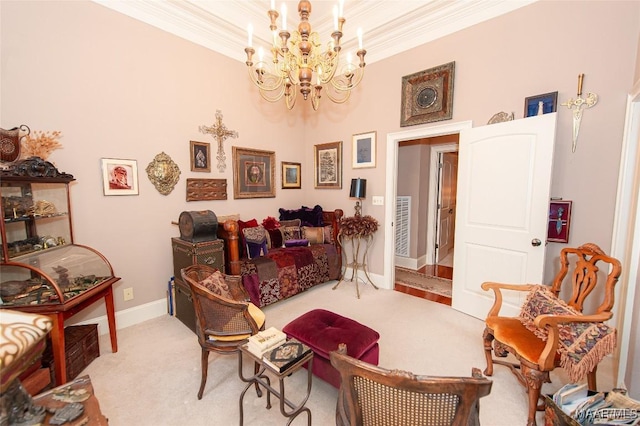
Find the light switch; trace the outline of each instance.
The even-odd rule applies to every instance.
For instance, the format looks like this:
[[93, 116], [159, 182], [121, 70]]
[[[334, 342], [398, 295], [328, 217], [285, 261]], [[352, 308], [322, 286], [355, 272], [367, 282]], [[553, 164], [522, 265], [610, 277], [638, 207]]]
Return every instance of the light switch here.
[[372, 199], [372, 205], [384, 205], [384, 197], [382, 196], [373, 196]]

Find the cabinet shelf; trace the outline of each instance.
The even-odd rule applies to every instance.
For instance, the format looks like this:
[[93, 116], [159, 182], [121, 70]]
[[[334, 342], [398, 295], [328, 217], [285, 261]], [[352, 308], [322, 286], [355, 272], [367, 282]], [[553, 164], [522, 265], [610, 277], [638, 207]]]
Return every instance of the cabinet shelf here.
[[14, 218], [4, 218], [5, 223], [23, 222], [28, 221], [55, 218], [59, 218], [68, 216], [68, 212], [59, 213], [44, 215], [37, 215], [21, 216]]

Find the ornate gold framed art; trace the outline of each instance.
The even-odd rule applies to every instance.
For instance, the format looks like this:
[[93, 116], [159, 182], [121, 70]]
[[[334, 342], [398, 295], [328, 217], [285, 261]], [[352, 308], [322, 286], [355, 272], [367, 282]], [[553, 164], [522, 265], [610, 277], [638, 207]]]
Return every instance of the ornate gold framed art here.
[[455, 61], [402, 77], [401, 127], [452, 119]]
[[314, 145], [314, 165], [315, 189], [342, 189], [342, 141]]
[[156, 155], [153, 161], [149, 163], [146, 169], [147, 174], [150, 180], [159, 192], [163, 195], [167, 195], [172, 192], [179, 179], [180, 173], [181, 173], [176, 163], [166, 154], [166, 153], [162, 152], [160, 154]]
[[234, 199], [255, 198], [268, 198], [275, 197], [275, 152], [235, 147], [234, 145], [233, 150], [233, 161]]
[[282, 172], [282, 189], [301, 189], [301, 163], [293, 162], [285, 162], [281, 162]]

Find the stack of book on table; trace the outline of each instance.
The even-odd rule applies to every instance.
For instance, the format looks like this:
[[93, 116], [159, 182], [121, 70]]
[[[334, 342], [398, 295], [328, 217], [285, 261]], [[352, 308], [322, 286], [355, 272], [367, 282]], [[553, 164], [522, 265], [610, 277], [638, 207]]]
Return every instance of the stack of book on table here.
[[617, 389], [607, 393], [601, 392], [589, 392], [586, 384], [568, 384], [559, 389], [553, 396], [553, 401], [565, 413], [574, 419], [581, 425], [640, 425], [640, 403], [628, 397], [625, 392]]
[[263, 358], [263, 362], [275, 370], [281, 373], [289, 368], [311, 352], [311, 348], [295, 339], [293, 338], [264, 353]]
[[268, 328], [248, 338], [247, 348], [251, 353], [260, 358], [268, 351], [281, 344], [286, 341], [286, 334], [280, 330], [273, 327]]

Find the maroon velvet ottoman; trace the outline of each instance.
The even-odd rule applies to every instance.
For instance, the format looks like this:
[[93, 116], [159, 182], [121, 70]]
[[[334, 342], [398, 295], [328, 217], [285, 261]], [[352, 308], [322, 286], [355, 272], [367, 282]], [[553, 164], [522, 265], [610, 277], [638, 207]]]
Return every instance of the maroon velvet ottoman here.
[[329, 358], [329, 352], [337, 350], [340, 343], [345, 343], [347, 347], [347, 354], [352, 357], [374, 365], [378, 365], [379, 357], [378, 332], [353, 320], [323, 309], [317, 309], [308, 312], [295, 319], [285, 326], [282, 330], [290, 337], [295, 338], [311, 347], [315, 355], [313, 363], [312, 373], [316, 376], [339, 388], [340, 384], [340, 376], [338, 372], [331, 364]]

